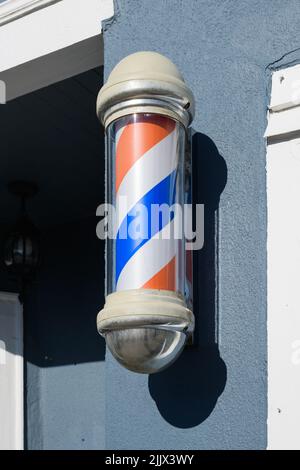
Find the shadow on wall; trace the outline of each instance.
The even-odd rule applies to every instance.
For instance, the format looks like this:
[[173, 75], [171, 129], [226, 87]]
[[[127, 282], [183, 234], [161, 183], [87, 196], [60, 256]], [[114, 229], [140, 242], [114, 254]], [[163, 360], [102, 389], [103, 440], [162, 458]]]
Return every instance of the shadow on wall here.
[[221, 194], [226, 184], [227, 178], [227, 167], [225, 161], [218, 151], [217, 147], [210, 138], [203, 134], [195, 133], [192, 140], [194, 203], [201, 203], [205, 205], [205, 228], [204, 247], [193, 254], [194, 272], [194, 303], [195, 325], [194, 346], [188, 346], [176, 362], [163, 372], [149, 376], [149, 391], [160, 413], [166, 421], [175, 426], [181, 428], [193, 427], [201, 423], [210, 415], [225, 387], [227, 376], [226, 366], [219, 353], [218, 342], [217, 280], [217, 211]]

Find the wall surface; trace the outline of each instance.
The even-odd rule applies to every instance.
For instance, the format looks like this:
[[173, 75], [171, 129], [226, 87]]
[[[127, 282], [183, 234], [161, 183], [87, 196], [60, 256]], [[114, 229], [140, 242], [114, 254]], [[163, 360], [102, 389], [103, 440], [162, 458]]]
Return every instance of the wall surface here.
[[105, 63], [106, 78], [116, 63], [126, 55], [139, 50], [152, 50], [163, 53], [176, 63], [195, 94], [197, 111], [193, 126], [196, 133], [194, 140], [194, 179], [197, 200], [206, 206], [205, 248], [195, 258], [197, 275], [196, 284], [197, 300], [195, 310], [197, 326], [196, 345], [188, 350], [170, 369], [151, 377], [134, 374], [122, 369], [107, 353], [106, 368], [107, 419], [106, 426], [106, 447], [112, 449], [261, 449], [267, 446], [266, 303], [266, 221], [265, 144], [263, 136], [265, 130], [271, 69], [298, 62], [300, 6], [299, 1], [227, 0], [150, 1], [118, 0], [115, 4], [115, 18], [104, 23]]

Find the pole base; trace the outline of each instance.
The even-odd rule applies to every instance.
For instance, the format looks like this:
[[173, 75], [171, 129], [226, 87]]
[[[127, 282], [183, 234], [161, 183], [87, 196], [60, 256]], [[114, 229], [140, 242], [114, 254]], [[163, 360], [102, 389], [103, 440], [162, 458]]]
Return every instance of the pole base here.
[[194, 328], [194, 316], [190, 310], [186, 308], [183, 297], [178, 293], [160, 290], [140, 289], [116, 292], [108, 296], [103, 310], [98, 314], [97, 321], [98, 331], [106, 340], [109, 349], [118, 362], [131, 371], [150, 374], [161, 371], [173, 363], [182, 351], [187, 340]]

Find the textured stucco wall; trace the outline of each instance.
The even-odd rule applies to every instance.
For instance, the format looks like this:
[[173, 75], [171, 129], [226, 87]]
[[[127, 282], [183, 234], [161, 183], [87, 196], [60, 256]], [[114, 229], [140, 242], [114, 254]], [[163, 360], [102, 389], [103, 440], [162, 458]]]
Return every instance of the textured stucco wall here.
[[[106, 78], [115, 64], [126, 55], [139, 50], [154, 50], [166, 55], [177, 64], [195, 94], [197, 111], [193, 127], [198, 134], [195, 141], [194, 154], [198, 167], [195, 182], [201, 200], [206, 203], [206, 245], [202, 254], [197, 254], [197, 290], [200, 294], [195, 311], [198, 335], [198, 346], [188, 350], [178, 362], [167, 371], [150, 378], [125, 371], [107, 354], [106, 369], [107, 419], [106, 426], [106, 444], [108, 448], [193, 449], [254, 449], [266, 447], [267, 378], [266, 373], [266, 220], [265, 143], [263, 137], [265, 128], [271, 68], [298, 61], [300, 6], [299, 0], [226, 0], [169, 0], [151, 1], [118, 0], [115, 4], [115, 17], [104, 24], [105, 60]], [[216, 331], [218, 347], [213, 346]], [[218, 203], [218, 192], [222, 194]]]

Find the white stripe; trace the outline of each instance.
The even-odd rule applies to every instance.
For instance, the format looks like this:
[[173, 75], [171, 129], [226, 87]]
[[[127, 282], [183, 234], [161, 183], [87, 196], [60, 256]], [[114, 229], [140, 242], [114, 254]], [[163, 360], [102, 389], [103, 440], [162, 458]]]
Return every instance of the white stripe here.
[[116, 200], [117, 227], [119, 228], [126, 215], [143, 196], [176, 169], [178, 164], [178, 152], [177, 145], [178, 141], [177, 134], [177, 127], [174, 131], [154, 146], [141, 157], [137, 161], [128, 172], [123, 179], [118, 190]]
[[173, 233], [175, 218], [167, 225], [154, 237], [148, 241], [132, 256], [124, 267], [119, 277], [116, 290], [118, 291], [132, 289], [136, 289], [140, 288], [172, 260], [173, 257], [177, 255], [179, 245], [182, 240], [169, 239], [165, 239], [168, 235], [168, 233]]

